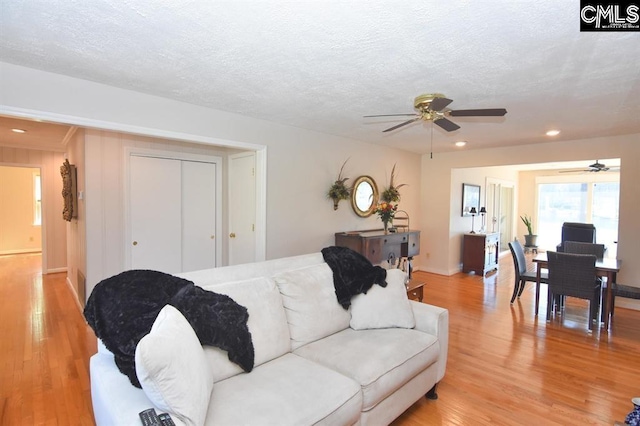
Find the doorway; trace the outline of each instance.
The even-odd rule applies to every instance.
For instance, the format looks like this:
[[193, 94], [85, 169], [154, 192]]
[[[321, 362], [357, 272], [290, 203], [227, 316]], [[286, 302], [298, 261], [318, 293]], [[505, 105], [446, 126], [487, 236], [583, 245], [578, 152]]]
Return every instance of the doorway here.
[[513, 240], [514, 230], [514, 212], [515, 184], [512, 182], [491, 178], [487, 178], [486, 187], [487, 222], [486, 226], [487, 232], [500, 232], [500, 237], [499, 246], [501, 252], [508, 251], [508, 243]]
[[43, 249], [42, 224], [42, 195], [41, 172], [40, 167], [24, 166], [0, 165], [0, 204], [7, 207], [0, 210], [0, 255], [31, 253], [41, 253]]

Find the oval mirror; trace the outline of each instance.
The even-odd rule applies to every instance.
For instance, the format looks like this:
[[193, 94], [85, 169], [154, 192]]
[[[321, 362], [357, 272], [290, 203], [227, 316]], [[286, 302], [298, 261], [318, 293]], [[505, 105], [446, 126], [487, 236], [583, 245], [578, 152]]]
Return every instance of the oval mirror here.
[[379, 194], [377, 186], [373, 178], [366, 176], [360, 176], [355, 180], [351, 194], [351, 202], [354, 212], [361, 217], [367, 217], [371, 215], [375, 209]]

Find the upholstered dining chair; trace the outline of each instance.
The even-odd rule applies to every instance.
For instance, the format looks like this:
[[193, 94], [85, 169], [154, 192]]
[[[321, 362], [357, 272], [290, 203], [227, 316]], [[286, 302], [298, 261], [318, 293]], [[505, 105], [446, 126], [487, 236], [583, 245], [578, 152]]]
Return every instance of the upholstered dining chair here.
[[596, 256], [589, 254], [581, 254], [567, 253], [548, 251], [547, 255], [548, 261], [548, 290], [547, 313], [547, 321], [550, 321], [552, 311], [560, 305], [553, 302], [563, 296], [575, 297], [589, 300], [589, 306], [588, 329], [592, 331], [594, 319], [598, 320], [598, 314], [600, 310], [601, 284], [597, 278], [595, 266]]
[[[510, 303], [513, 303], [517, 296], [519, 299], [524, 290], [526, 282], [536, 282], [536, 287], [535, 314], [538, 314], [540, 288], [537, 282], [536, 269], [528, 269], [523, 248], [519, 241], [516, 240], [508, 243], [514, 262], [514, 267], [515, 277], [513, 294]], [[541, 271], [541, 277], [540, 281], [543, 283], [547, 283], [548, 275], [545, 271]]]
[[559, 252], [564, 252], [564, 243], [567, 241], [575, 241], [595, 243], [596, 241], [596, 229], [594, 225], [589, 223], [582, 223], [566, 222], [562, 224], [561, 237], [561, 243], [555, 248]]

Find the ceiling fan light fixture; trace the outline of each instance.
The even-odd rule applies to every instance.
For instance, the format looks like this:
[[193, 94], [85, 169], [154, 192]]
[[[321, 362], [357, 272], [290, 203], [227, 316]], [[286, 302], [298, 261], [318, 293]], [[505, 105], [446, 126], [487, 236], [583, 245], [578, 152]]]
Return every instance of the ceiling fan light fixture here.
[[447, 107], [453, 101], [445, 97], [445, 95], [440, 93], [430, 93], [417, 96], [414, 100], [414, 108], [416, 112], [412, 114], [390, 114], [366, 115], [364, 118], [404, 116], [412, 118], [382, 131], [385, 132], [390, 132], [420, 120], [433, 123], [437, 125], [445, 131], [450, 132], [460, 129], [460, 126], [447, 118], [451, 116], [470, 117], [497, 117], [504, 116], [507, 112], [505, 108], [480, 109], [458, 110], [453, 110]]
[[551, 137], [556, 136], [560, 133], [560, 131], [555, 129], [554, 129], [546, 132], [546, 135]]

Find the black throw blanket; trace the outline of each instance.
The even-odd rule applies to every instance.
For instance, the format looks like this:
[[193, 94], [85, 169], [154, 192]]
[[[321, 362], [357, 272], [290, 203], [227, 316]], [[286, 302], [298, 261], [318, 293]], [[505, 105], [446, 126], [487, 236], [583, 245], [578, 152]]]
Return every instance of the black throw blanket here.
[[114, 355], [116, 364], [121, 372], [126, 375], [134, 386], [141, 387], [135, 372], [135, 350], [140, 339], [149, 333], [158, 314], [163, 307], [170, 304], [177, 308], [190, 323], [202, 345], [214, 346], [227, 351], [229, 360], [239, 365], [245, 371], [250, 372], [254, 364], [254, 350], [250, 332], [247, 325], [248, 313], [246, 308], [238, 304], [228, 296], [208, 291], [196, 286], [190, 281], [157, 271], [145, 270], [130, 270], [106, 279], [97, 284], [90, 296], [84, 311], [85, 318], [97, 336]]
[[325, 261], [332, 269], [333, 273], [335, 291], [338, 301], [344, 309], [348, 309], [351, 303], [352, 296], [362, 293], [366, 293], [375, 283], [383, 287], [387, 287], [386, 279], [387, 271], [381, 267], [372, 265], [370, 261], [360, 254], [348, 248], [343, 247], [331, 246], [321, 250]]

